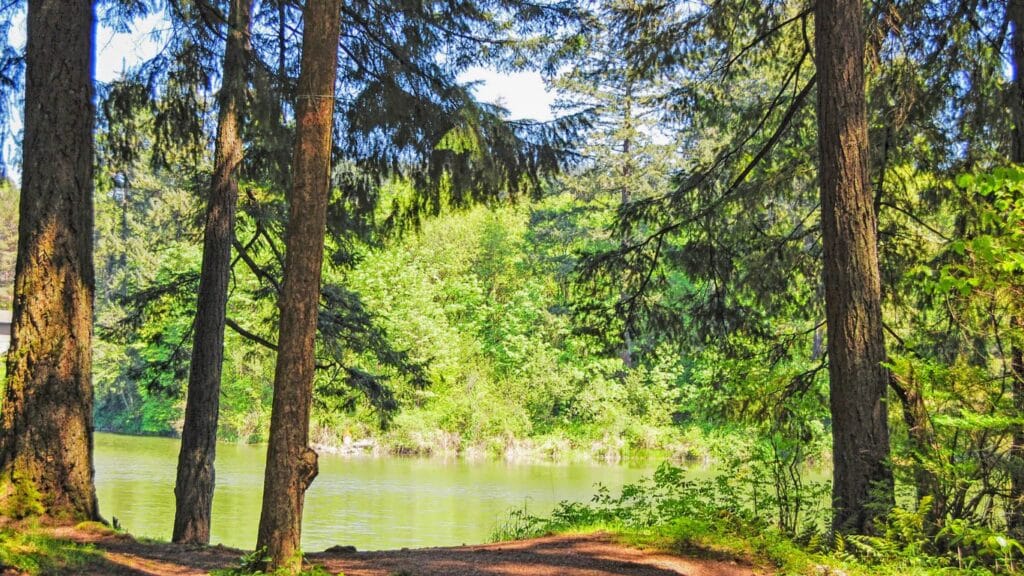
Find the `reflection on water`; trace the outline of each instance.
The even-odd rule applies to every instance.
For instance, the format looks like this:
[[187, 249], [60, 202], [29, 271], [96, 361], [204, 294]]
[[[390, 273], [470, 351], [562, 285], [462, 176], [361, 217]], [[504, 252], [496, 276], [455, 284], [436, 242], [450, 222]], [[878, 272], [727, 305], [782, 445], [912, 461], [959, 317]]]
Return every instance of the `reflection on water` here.
[[[320, 473], [307, 494], [302, 547], [313, 552], [336, 544], [353, 545], [363, 550], [484, 543], [497, 521], [511, 508], [525, 506], [533, 513], [544, 514], [561, 500], [590, 500], [597, 482], [616, 490], [623, 484], [650, 475], [656, 463], [616, 466], [589, 464], [512, 464], [504, 462], [397, 458], [350, 458], [320, 455]], [[179, 445], [177, 440], [96, 434], [96, 480], [101, 512], [108, 520], [115, 517], [125, 529], [136, 536], [170, 539], [174, 510], [173, 486]], [[249, 549], [255, 544], [262, 493], [265, 446], [218, 444], [216, 481], [211, 542]]]

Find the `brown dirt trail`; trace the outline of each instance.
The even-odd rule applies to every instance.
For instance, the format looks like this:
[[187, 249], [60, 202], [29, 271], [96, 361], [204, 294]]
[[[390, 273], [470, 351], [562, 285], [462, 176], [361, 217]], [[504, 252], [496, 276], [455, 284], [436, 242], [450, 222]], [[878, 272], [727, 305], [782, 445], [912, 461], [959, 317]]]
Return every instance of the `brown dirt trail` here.
[[[343, 553], [322, 552], [306, 555], [309, 563], [321, 566], [333, 574], [343, 573], [347, 576], [764, 576], [772, 573], [762, 568], [727, 560], [685, 557], [662, 552], [632, 548], [618, 543], [607, 533], [553, 536], [527, 540], [474, 546]], [[207, 574], [210, 570], [235, 566], [243, 551], [223, 547], [193, 547], [162, 543], [140, 542], [126, 535], [106, 534], [63, 528], [53, 530], [53, 536], [82, 543], [90, 543], [103, 553], [103, 560], [74, 571], [75, 576], [197, 576]]]

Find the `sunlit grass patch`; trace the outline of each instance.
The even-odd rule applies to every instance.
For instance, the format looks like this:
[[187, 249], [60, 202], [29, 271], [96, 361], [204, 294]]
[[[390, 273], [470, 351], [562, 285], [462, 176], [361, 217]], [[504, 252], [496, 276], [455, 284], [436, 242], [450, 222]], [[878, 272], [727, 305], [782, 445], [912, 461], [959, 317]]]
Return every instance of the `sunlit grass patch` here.
[[66, 573], [73, 569], [83, 567], [93, 562], [102, 560], [102, 554], [92, 546], [58, 539], [34, 529], [17, 529], [7, 528], [0, 531], [0, 568], [11, 568], [34, 576], [43, 574]]
[[118, 531], [101, 522], [93, 521], [80, 522], [75, 526], [75, 530], [79, 532], [102, 536], [109, 536], [117, 534]]

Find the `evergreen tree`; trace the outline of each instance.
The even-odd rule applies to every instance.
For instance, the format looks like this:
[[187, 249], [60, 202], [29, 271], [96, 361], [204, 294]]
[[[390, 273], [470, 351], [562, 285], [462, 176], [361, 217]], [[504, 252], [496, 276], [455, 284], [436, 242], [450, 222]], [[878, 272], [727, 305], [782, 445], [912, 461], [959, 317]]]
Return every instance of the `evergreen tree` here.
[[257, 550], [266, 550], [271, 568], [296, 573], [301, 569], [301, 526], [305, 492], [318, 473], [317, 454], [309, 445], [310, 410], [312, 405], [315, 356], [314, 352], [330, 183], [331, 148], [341, 0], [309, 0], [305, 5], [302, 62], [296, 95], [296, 137], [286, 241], [285, 279], [280, 296], [281, 317], [271, 425]]
[[865, 95], [863, 10], [860, 0], [819, 1], [815, 15], [815, 45], [819, 83], [817, 107], [826, 313], [827, 323], [833, 447], [833, 527], [840, 532], [871, 533], [877, 531], [877, 518], [884, 516], [895, 501], [891, 466], [886, 395], [888, 379], [882, 322], [881, 289], [877, 251], [877, 222], [868, 177], [868, 127]]
[[9, 516], [45, 515], [62, 521], [98, 520], [92, 461], [92, 337], [94, 277], [93, 260], [93, 69], [94, 19], [92, 1], [29, 1], [26, 58], [25, 130], [17, 262], [15, 276], [12, 346], [7, 356], [7, 380], [0, 424], [0, 512]]
[[[670, 75], [647, 62], [645, 53], [634, 49], [642, 43], [652, 24], [642, 15], [653, 6], [646, 2], [610, 0], [598, 4], [588, 18], [591, 23], [579, 41], [580, 47], [561, 55], [569, 68], [550, 83], [559, 93], [559, 106], [567, 111], [588, 110], [594, 115], [593, 125], [585, 133], [586, 142], [581, 148], [581, 163], [561, 180], [562, 187], [582, 202], [590, 202], [599, 210], [612, 214], [624, 209], [632, 202], [651, 199], [669, 190], [674, 172], [680, 167], [677, 117], [664, 105], [672, 89]], [[627, 369], [634, 367], [644, 346], [641, 308], [654, 299], [646, 294], [647, 303], [636, 302], [627, 289], [620, 291], [610, 303], [600, 296], [600, 290], [585, 290], [586, 284], [581, 284], [575, 308], [580, 320], [586, 324], [591, 317], [604, 326], [609, 319], [602, 309], [614, 307], [614, 327], [592, 328], [593, 333], [616, 332], [611, 344]], [[619, 286], [633, 286], [646, 270], [624, 266], [609, 283]], [[623, 249], [639, 235], [638, 231], [613, 229], [608, 239]]]
[[[1010, 88], [1010, 109], [1012, 113], [1012, 130], [1011, 161], [1019, 165], [1024, 163], [1024, 0], [1008, 0], [1006, 11], [1007, 19], [1012, 29], [1010, 40], [1010, 47], [1013, 76]], [[1016, 425], [1014, 431], [1010, 450], [1011, 454], [1009, 507], [1007, 513], [1007, 523], [1010, 530], [1017, 538], [1024, 537], [1024, 425]], [[1017, 417], [1024, 415], [1024, 345], [1015, 341], [1011, 346], [1010, 357], [1013, 385], [1013, 403]], [[1024, 321], [1018, 316], [1012, 316], [1011, 324], [1015, 330], [1024, 330]]]
[[232, 0], [228, 17], [227, 44], [224, 51], [223, 80], [218, 99], [218, 122], [213, 171], [209, 192], [204, 233], [204, 251], [199, 282], [187, 399], [176, 483], [176, 511], [172, 540], [179, 543], [208, 543], [214, 486], [214, 471], [228, 293], [231, 270], [231, 247], [234, 240], [235, 212], [238, 199], [237, 171], [242, 161], [243, 149], [241, 133], [246, 92], [252, 0]]

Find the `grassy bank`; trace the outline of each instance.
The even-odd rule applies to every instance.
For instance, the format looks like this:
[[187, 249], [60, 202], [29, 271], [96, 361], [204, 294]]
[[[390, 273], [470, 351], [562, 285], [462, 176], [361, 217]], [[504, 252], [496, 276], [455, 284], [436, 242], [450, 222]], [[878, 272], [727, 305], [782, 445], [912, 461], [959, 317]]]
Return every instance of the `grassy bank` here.
[[[604, 531], [614, 533], [625, 544], [685, 555], [726, 558], [766, 567], [770, 572], [791, 576], [865, 575], [917, 576], [1018, 574], [1024, 548], [1006, 535], [952, 521], [937, 531], [930, 528], [925, 520], [929, 503], [925, 500], [917, 510], [895, 509], [876, 536], [842, 536], [827, 530], [826, 503], [822, 501], [822, 486], [808, 486], [781, 493], [749, 470], [729, 469], [711, 481], [689, 481], [684, 470], [665, 464], [649, 479], [624, 487], [618, 495], [602, 489], [590, 503], [563, 502], [550, 516], [537, 517], [520, 510], [511, 512], [492, 534], [493, 541], [514, 540], [552, 534]], [[793, 515], [796, 506], [806, 507], [799, 515]]]
[[[22, 525], [0, 528], [0, 574], [7, 574], [10, 569], [16, 574], [26, 574], [31, 576], [51, 574], [76, 573], [88, 566], [102, 564], [102, 554], [92, 545], [79, 543], [55, 537], [38, 527]], [[99, 523], [84, 523], [75, 528], [82, 531], [110, 531]]]

